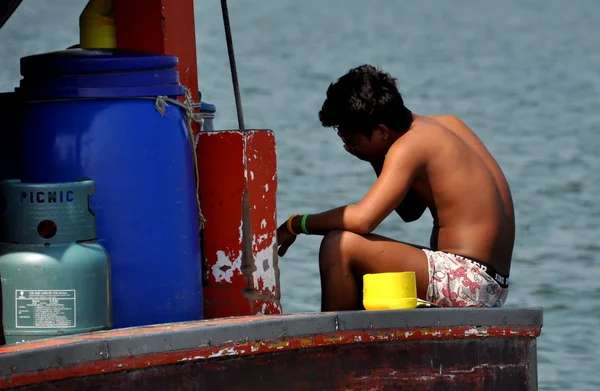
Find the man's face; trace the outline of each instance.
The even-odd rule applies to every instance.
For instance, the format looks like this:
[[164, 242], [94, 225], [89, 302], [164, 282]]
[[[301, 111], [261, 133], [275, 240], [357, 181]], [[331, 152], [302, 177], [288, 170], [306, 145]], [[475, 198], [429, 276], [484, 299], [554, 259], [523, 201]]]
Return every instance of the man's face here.
[[379, 161], [382, 156], [382, 149], [379, 142], [380, 138], [375, 134], [379, 131], [375, 129], [370, 139], [365, 134], [356, 132], [346, 132], [338, 131], [338, 135], [344, 143], [345, 150], [361, 160], [371, 162]]

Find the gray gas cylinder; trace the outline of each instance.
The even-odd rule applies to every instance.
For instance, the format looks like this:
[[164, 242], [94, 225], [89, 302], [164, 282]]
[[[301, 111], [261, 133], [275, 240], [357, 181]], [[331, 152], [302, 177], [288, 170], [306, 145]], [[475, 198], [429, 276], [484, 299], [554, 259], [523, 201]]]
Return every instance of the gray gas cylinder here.
[[101, 245], [96, 242], [96, 221], [88, 199], [94, 193], [95, 183], [90, 180], [67, 183], [37, 184], [22, 183], [18, 180], [7, 180], [0, 183], [1, 216], [0, 225], [0, 270], [4, 335], [7, 344], [112, 328], [112, 322], [109, 257]]

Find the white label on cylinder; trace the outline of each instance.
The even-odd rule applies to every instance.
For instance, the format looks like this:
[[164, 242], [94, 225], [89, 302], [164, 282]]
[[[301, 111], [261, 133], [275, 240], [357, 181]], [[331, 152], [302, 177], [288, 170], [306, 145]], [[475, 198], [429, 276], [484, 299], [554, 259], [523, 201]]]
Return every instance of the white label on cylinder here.
[[15, 324], [16, 328], [42, 328], [46, 329], [51, 328], [59, 329], [76, 327], [76, 290], [23, 290], [17, 289], [15, 292]]

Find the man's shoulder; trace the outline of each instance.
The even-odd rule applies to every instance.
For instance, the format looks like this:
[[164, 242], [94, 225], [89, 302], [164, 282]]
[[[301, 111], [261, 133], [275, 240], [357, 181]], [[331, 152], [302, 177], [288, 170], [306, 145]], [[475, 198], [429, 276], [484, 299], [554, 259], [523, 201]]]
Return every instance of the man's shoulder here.
[[464, 124], [464, 123], [457, 115], [445, 113], [446, 114], [435, 114], [429, 115], [425, 117], [437, 122], [444, 123], [448, 122]]
[[414, 120], [410, 130], [396, 141], [388, 153], [391, 155], [403, 155], [399, 160], [410, 159], [417, 159], [426, 164], [433, 159], [437, 159], [441, 156], [447, 156], [448, 153], [455, 153], [460, 150], [460, 153], [465, 153], [464, 144], [458, 141], [462, 139], [465, 133], [471, 133], [468, 128], [457, 116], [451, 115], [429, 115], [427, 116], [420, 116]]
[[436, 146], [445, 139], [448, 135], [444, 134], [447, 130], [442, 125], [431, 119], [424, 117], [420, 117], [414, 120], [410, 129], [396, 140], [389, 150], [386, 156], [386, 160], [393, 159], [399, 163], [403, 163], [407, 160], [416, 161], [423, 161], [429, 158], [429, 155], [436, 150]]
[[445, 128], [451, 130], [459, 128], [469, 128], [457, 115], [449, 114], [434, 114], [432, 115], [422, 116], [417, 119], [417, 122], [421, 124], [421, 126], [427, 126]]
[[446, 137], [452, 137], [452, 127], [455, 127], [459, 120], [458, 117], [445, 115], [441, 116], [429, 115], [431, 116], [421, 116], [415, 119], [409, 131], [400, 139], [404, 139], [399, 143], [405, 146], [410, 143], [424, 143], [427, 145], [435, 144], [441, 141]]
[[432, 144], [447, 143], [449, 138], [460, 138], [460, 139], [476, 137], [474, 131], [456, 115], [448, 114], [436, 114], [438, 115], [419, 116], [413, 123], [412, 130], [413, 136], [421, 136], [413, 138], [416, 140], [426, 141]]

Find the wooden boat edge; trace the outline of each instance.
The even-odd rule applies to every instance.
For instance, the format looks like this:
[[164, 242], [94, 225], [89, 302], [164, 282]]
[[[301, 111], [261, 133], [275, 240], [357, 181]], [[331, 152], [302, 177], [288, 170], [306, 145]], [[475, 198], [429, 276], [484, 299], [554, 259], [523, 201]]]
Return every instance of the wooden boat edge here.
[[[360, 311], [241, 317], [236, 317], [129, 328], [54, 338], [0, 348], [0, 389], [72, 378], [198, 361], [216, 360], [231, 357], [242, 357], [283, 351], [312, 349], [321, 347], [388, 342], [497, 338], [530, 340], [531, 348], [535, 350], [535, 340], [540, 334], [543, 321], [542, 308], [454, 309], [435, 308], [404, 311]], [[529, 362], [530, 367], [536, 368], [535, 362]], [[529, 359], [536, 359], [534, 354]]]

